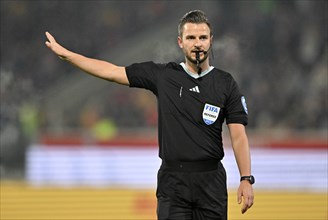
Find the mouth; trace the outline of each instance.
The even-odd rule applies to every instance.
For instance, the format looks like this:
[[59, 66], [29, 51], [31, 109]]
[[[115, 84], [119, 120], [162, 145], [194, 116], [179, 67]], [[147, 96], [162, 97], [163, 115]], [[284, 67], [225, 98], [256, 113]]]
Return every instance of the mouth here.
[[202, 59], [205, 58], [205, 57], [207, 53], [206, 51], [202, 50], [195, 50], [191, 51], [192, 55], [196, 60], [198, 56], [198, 59]]
[[200, 53], [198, 54], [203, 53], [205, 52], [202, 50], [194, 50], [190, 52], [197, 54], [195, 53]]
[[192, 56], [196, 58], [198, 56], [199, 57], [203, 55], [205, 53], [203, 51], [199, 51], [193, 50], [195, 51], [191, 51]]

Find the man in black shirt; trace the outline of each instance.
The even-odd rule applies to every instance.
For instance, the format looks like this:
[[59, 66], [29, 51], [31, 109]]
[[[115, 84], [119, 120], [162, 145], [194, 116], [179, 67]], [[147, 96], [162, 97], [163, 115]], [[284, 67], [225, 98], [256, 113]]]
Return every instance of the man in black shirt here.
[[237, 195], [238, 203], [241, 203], [243, 197], [242, 213], [244, 213], [252, 206], [254, 197], [252, 186], [254, 178], [251, 174], [251, 163], [249, 146], [245, 128], [248, 122], [245, 98], [240, 92], [238, 86], [231, 75], [210, 65], [208, 57], [212, 42], [212, 33], [211, 26], [205, 14], [201, 11], [197, 10], [188, 13], [180, 20], [179, 27], [178, 43], [185, 56], [185, 62], [179, 63], [156, 64], [152, 62], [136, 63], [126, 67], [117, 66], [108, 62], [85, 57], [79, 54], [69, 51], [56, 42], [53, 36], [46, 32], [48, 40], [45, 44], [62, 59], [69, 62], [92, 75], [121, 84], [150, 90], [156, 95], [158, 102], [158, 120], [159, 156], [162, 160], [162, 164], [158, 174], [158, 183], [156, 195], [158, 200], [157, 216], [159, 220], [170, 219], [178, 220], [189, 219], [227, 219], [227, 191], [225, 170], [221, 163], [224, 153], [222, 141], [222, 125], [225, 119], [228, 126], [235, 156], [241, 177]]

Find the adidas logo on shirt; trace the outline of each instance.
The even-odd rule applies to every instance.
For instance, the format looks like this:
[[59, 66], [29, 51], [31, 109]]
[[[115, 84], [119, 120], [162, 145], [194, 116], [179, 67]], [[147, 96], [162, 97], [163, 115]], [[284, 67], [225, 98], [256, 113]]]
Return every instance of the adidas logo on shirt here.
[[188, 90], [190, 91], [198, 93], [200, 93], [199, 87], [197, 86], [194, 87]]

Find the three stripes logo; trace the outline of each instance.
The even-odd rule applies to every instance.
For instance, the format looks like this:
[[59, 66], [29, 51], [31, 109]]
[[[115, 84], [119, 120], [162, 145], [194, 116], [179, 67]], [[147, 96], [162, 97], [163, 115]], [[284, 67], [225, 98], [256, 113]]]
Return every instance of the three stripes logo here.
[[188, 90], [190, 91], [198, 93], [200, 93], [199, 87], [197, 86], [194, 87]]

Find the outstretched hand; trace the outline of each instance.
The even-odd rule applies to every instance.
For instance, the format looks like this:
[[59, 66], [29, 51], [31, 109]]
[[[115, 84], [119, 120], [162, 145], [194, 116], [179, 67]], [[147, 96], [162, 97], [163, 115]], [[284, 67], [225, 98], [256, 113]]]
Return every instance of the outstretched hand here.
[[237, 196], [238, 204], [241, 204], [243, 199], [243, 204], [241, 210], [242, 214], [243, 214], [250, 208], [251, 208], [254, 202], [254, 195], [252, 185], [246, 181], [241, 181], [240, 185], [238, 189]]
[[45, 34], [48, 40], [48, 41], [45, 42], [46, 46], [52, 50], [55, 54], [59, 56], [60, 59], [65, 60], [69, 51], [65, 48], [60, 45], [60, 44], [56, 42], [55, 38], [48, 32], [45, 33]]

